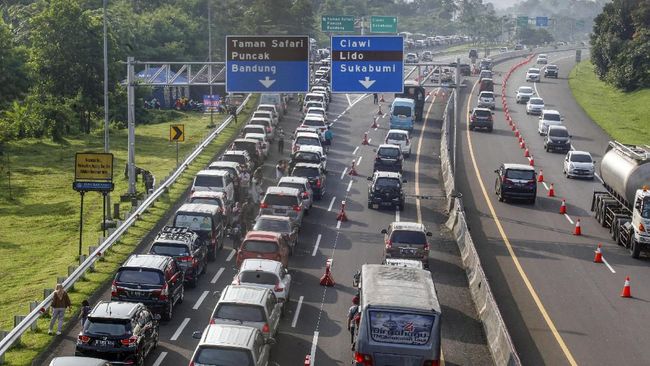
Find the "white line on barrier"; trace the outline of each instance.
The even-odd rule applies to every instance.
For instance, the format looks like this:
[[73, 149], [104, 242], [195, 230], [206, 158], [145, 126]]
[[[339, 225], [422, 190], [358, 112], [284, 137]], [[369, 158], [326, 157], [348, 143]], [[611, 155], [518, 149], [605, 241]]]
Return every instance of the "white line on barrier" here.
[[302, 305], [304, 298], [304, 296], [300, 296], [296, 309], [293, 320], [291, 325], [294, 329], [296, 327], [297, 323], [297, 322]]
[[341, 174], [340, 179], [342, 180], [344, 178], [348, 168], [346, 167], [345, 167]]
[[328, 212], [332, 210], [333, 206], [334, 202], [335, 204], [336, 196], [335, 196], [333, 197], [332, 198], [328, 208]]
[[236, 252], [236, 250], [232, 249], [226, 260], [227, 262], [231, 261]]
[[359, 148], [358, 146], [354, 149], [353, 154], [353, 155], [357, 155], [356, 154]]
[[207, 291], [204, 291], [197, 301], [193, 307], [193, 310], [198, 310], [200, 306], [205, 299], [209, 293], [209, 291], [205, 290]]
[[176, 341], [180, 336], [182, 332], [189, 322], [190, 320], [190, 318], [185, 318], [176, 331], [172, 336], [170, 339], [172, 341]]
[[319, 335], [319, 331], [315, 331], [313, 337], [310, 354], [311, 365], [315, 365], [315, 364], [317, 345]]
[[213, 278], [212, 277], [211, 283], [214, 284], [216, 283], [224, 271], [226, 269], [222, 267], [223, 268], [220, 268]]
[[606, 260], [603, 255], [602, 259], [603, 261], [612, 273], [615, 274], [616, 272], [613, 268]]
[[162, 363], [165, 357], [167, 356], [168, 352], [161, 352], [153, 364], [153, 366], [160, 366]]
[[574, 222], [568, 214], [564, 214], [565, 217], [573, 226]]
[[353, 181], [351, 180], [350, 179], [348, 186], [347, 185], [347, 190], [345, 191], [349, 192], [352, 186]]
[[322, 234], [318, 234], [313, 251], [312, 252], [312, 256], [315, 256], [318, 250], [320, 242], [322, 238]]

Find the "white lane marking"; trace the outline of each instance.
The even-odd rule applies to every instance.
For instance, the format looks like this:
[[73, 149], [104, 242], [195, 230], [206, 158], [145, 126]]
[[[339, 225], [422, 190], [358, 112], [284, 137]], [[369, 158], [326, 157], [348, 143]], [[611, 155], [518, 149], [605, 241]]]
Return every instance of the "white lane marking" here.
[[395, 221], [398, 222], [400, 221], [400, 212], [398, 207], [395, 211]]
[[359, 148], [359, 146], [358, 146], [354, 149], [353, 154], [353, 155], [357, 155], [356, 154]]
[[315, 362], [318, 338], [319, 334], [319, 331], [315, 331], [314, 334], [310, 353], [311, 365], [315, 365]]
[[565, 217], [573, 226], [574, 222], [568, 214], [564, 214]]
[[356, 166], [358, 169], [362, 160], [362, 157], [364, 156], [360, 156], [357, 161]]
[[304, 296], [300, 296], [296, 309], [293, 320], [291, 325], [294, 329], [296, 327], [297, 323], [297, 322], [302, 305], [304, 298]]
[[320, 242], [322, 238], [322, 234], [318, 234], [313, 251], [312, 252], [312, 256], [315, 256], [318, 250]]
[[603, 261], [612, 273], [615, 274], [616, 272], [613, 268], [606, 260], [603, 255], [602, 259]]
[[233, 249], [228, 256], [226, 260], [227, 262], [231, 261], [234, 256], [236, 252], [234, 249]]
[[345, 167], [341, 174], [340, 179], [342, 180], [347, 172], [347, 169], [349, 168]]
[[161, 352], [153, 364], [153, 366], [160, 366], [162, 363], [165, 357], [167, 356], [168, 352]]
[[336, 196], [332, 197], [332, 198], [328, 208], [328, 212], [332, 210], [334, 202], [335, 202], [336, 198]]
[[347, 185], [347, 190], [345, 191], [349, 192], [352, 186], [353, 181], [351, 180], [350, 179], [348, 186]]
[[350, 99], [349, 94], [345, 94], [347, 101], [350, 107], [351, 105], [352, 107], [352, 103]]
[[604, 182], [600, 176], [596, 173], [594, 173], [595, 177], [603, 184], [604, 184]]
[[216, 283], [224, 271], [225, 268], [221, 267], [223, 268], [220, 268], [213, 278], [212, 277], [211, 283], [214, 284]]
[[182, 332], [189, 322], [190, 320], [190, 318], [185, 318], [176, 331], [172, 336], [170, 339], [172, 341], [176, 341], [180, 336]]
[[200, 306], [205, 299], [209, 293], [209, 291], [205, 290], [207, 291], [204, 291], [197, 301], [193, 307], [193, 310], [198, 310]]
[[369, 144], [372, 140], [372, 138], [369, 138], [368, 141]]
[[342, 221], [337, 221], [337, 225], [336, 227], [337, 231], [339, 228], [340, 230], [341, 224]]
[[542, 182], [545, 189], [548, 190], [549, 188], [547, 184], [545, 183], [547, 182]]

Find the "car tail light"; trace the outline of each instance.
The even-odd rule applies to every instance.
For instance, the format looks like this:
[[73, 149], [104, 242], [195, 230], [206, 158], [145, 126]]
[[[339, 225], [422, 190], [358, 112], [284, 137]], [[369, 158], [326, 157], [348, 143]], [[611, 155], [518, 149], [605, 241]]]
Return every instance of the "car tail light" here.
[[308, 199], [309, 197], [309, 196], [308, 192], [303, 192], [302, 194], [302, 198], [304, 199]]
[[130, 338], [120, 340], [121, 344], [125, 346], [131, 347], [135, 347], [137, 344], [138, 338], [139, 337], [135, 336], [128, 337]]
[[364, 366], [373, 366], [373, 360], [371, 355], [357, 352], [355, 352], [354, 355], [355, 362]]
[[268, 324], [269, 323], [264, 323], [263, 327], [262, 328], [262, 333], [267, 334], [269, 334], [270, 330], [270, 328]]
[[425, 360], [423, 364], [423, 366], [439, 366], [439, 360]]
[[429, 251], [430, 249], [429, 245], [428, 243], [424, 245], [423, 250], [425, 251]]
[[90, 341], [90, 337], [89, 337], [85, 335], [79, 335], [78, 338], [78, 342], [80, 342], [84, 344], [86, 344]]
[[194, 364], [195, 366], [194, 361], [190, 361], [189, 366], [194, 366]]
[[280, 292], [284, 291], [284, 289], [282, 286], [281, 288], [279, 284], [276, 284], [274, 288], [275, 293], [276, 292]]
[[321, 180], [319, 179], [317, 179], [315, 184], [317, 188], [320, 188], [321, 186]]
[[116, 297], [118, 293], [118, 289], [117, 286], [116, 281], [113, 281], [111, 287], [111, 296]]
[[214, 325], [216, 323], [214, 318], [211, 317], [209, 321], [209, 324]]
[[294, 211], [299, 212], [301, 211], [301, 207], [298, 205], [294, 205], [293, 208]]
[[392, 240], [388, 240], [386, 243], [386, 248], [388, 249], [392, 248]]
[[527, 183], [532, 186], [536, 185], [536, 181], [534, 180], [529, 180]]
[[166, 301], [168, 297], [169, 293], [168, 287], [167, 283], [165, 283], [160, 291], [159, 298], [159, 300]]
[[295, 146], [294, 144], [293, 151], [294, 152], [295, 152], [299, 150], [299, 146], [297, 143]]
[[640, 223], [638, 228], [640, 232], [645, 232], [645, 228], [643, 224], [644, 223]]
[[474, 122], [476, 121], [476, 116], [474, 115], [471, 116], [471, 121]]
[[271, 133], [271, 128], [269, 127], [266, 128], [267, 133]]
[[178, 257], [178, 261], [183, 262], [191, 262], [193, 261], [193, 257], [189, 256], [184, 256], [186, 257]]
[[261, 203], [260, 204], [260, 208], [264, 209], [268, 208], [268, 204], [263, 202]]

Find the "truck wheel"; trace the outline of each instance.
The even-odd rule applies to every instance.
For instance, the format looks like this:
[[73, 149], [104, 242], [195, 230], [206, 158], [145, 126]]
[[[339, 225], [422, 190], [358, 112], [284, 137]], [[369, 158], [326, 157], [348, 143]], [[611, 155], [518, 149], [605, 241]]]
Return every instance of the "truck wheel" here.
[[640, 256], [641, 249], [641, 245], [637, 242], [634, 239], [632, 235], [634, 234], [630, 234], [630, 253], [632, 257], [633, 258], [638, 259]]

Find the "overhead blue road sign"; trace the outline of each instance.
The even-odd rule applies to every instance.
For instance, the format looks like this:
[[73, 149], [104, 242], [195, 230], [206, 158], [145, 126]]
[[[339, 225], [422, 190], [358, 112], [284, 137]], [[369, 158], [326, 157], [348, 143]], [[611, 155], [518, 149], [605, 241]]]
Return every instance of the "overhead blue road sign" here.
[[262, 93], [277, 92], [301, 93], [309, 91], [309, 36], [226, 36], [226, 91], [241, 93]]
[[332, 52], [331, 59], [332, 64], [331, 73], [331, 84], [332, 92], [345, 93], [373, 93], [377, 92], [388, 93], [403, 93], [403, 38], [399, 36], [333, 36], [331, 48]]
[[548, 17], [536, 17], [536, 26], [541, 27], [547, 27], [548, 25]]
[[80, 181], [74, 181], [73, 184], [73, 189], [77, 191], [95, 191], [108, 192], [114, 190], [114, 184], [111, 182], [102, 182]]

